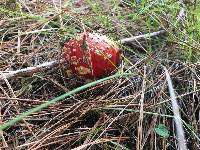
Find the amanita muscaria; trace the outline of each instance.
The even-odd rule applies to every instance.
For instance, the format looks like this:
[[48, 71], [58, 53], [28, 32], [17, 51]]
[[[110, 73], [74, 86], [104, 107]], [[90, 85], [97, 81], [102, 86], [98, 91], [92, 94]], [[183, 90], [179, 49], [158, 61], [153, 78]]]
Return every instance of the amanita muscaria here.
[[78, 34], [76, 38], [69, 40], [69, 42], [65, 43], [64, 50], [64, 59], [65, 59], [69, 62], [71, 71], [79, 76], [82, 76], [88, 78], [99, 78], [107, 75], [116, 70], [118, 63], [119, 65], [120, 57], [120, 50], [118, 46], [113, 42], [104, 36], [101, 36], [97, 34], [89, 33], [83, 32], [85, 33], [82, 33]]

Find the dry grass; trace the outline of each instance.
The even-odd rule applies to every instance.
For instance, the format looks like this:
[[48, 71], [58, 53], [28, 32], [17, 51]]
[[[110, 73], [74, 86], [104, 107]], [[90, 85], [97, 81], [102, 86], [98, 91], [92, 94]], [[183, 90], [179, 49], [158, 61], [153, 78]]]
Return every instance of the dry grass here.
[[[184, 62], [182, 52], [185, 49], [175, 39], [174, 43], [170, 38], [177, 35], [178, 29], [173, 30], [174, 26], [159, 24], [160, 26], [150, 30], [157, 31], [160, 27], [164, 28], [167, 34], [149, 39], [145, 39], [122, 45], [121, 46], [123, 53], [122, 62], [119, 68], [119, 72], [132, 72], [132, 76], [117, 78], [106, 81], [63, 100], [25, 118], [20, 122], [5, 130], [0, 132], [1, 140], [0, 145], [2, 149], [72, 149], [77, 150], [82, 149], [86, 150], [95, 149], [177, 149], [178, 141], [171, 102], [164, 66], [166, 67], [171, 78], [179, 109], [187, 143], [188, 149], [199, 149], [199, 142], [200, 124], [199, 119], [200, 103], [199, 99], [200, 83], [199, 71], [200, 65], [198, 62], [194, 63]], [[23, 6], [22, 12], [29, 11], [35, 15], [19, 16], [5, 16], [0, 22], [1, 27], [0, 32], [0, 71], [10, 71], [37, 65], [54, 60], [59, 60], [62, 56], [62, 44], [66, 39], [65, 33], [71, 36], [77, 32], [83, 31], [84, 28], [89, 31], [95, 31], [109, 36], [114, 39], [118, 40], [131, 35], [141, 35], [140, 30], [144, 33], [148, 33], [144, 20], [137, 21], [137, 27], [126, 14], [130, 13], [132, 8], [127, 3], [115, 4], [115, 13], [120, 13], [125, 21], [127, 20], [127, 24], [118, 21], [114, 12], [111, 22], [106, 22], [105, 18], [100, 18], [94, 13], [97, 8], [89, 3], [75, 0], [74, 5], [69, 2], [67, 9], [59, 7], [59, 4], [52, 6], [39, 3], [30, 5]], [[22, 113], [62, 94], [87, 83], [88, 82], [74, 75], [70, 77], [66, 75], [66, 64], [61, 64], [56, 67], [45, 71], [35, 73], [31, 76], [23, 77], [18, 76], [13, 79], [5, 79], [0, 81], [0, 107], [1, 105], [0, 123], [4, 123]], [[165, 125], [169, 133], [169, 137], [164, 137], [154, 130], [161, 124]], [[48, 11], [54, 12], [55, 16], [46, 16]], [[195, 41], [193, 47], [198, 47], [199, 43]], [[109, 13], [108, 4], [104, 9]], [[26, 7], [31, 8], [28, 11]]]

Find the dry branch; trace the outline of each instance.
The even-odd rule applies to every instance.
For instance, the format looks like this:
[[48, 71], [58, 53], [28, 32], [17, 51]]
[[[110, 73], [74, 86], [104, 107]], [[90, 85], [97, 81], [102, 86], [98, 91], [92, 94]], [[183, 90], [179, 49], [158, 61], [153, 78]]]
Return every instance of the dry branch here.
[[44, 63], [33, 67], [29, 67], [21, 69], [14, 71], [4, 71], [0, 72], [0, 81], [7, 79], [14, 78], [18, 77], [31, 76], [35, 73], [44, 71], [55, 68], [56, 67], [60, 65], [58, 64], [63, 64], [66, 62], [63, 60], [59, 61], [55, 61], [47, 62]]
[[[67, 63], [63, 60], [59, 60], [61, 61], [56, 61], [46, 62], [44, 63], [33, 67], [29, 67], [21, 69], [14, 71], [4, 71], [0, 72], [0, 81], [4, 81], [5, 79], [9, 79], [18, 77], [31, 76], [35, 73], [44, 71], [55, 68], [56, 67], [60, 65], [58, 64], [62, 64]], [[165, 31], [163, 30], [161, 30], [156, 32], [140, 35], [138, 36], [134, 36], [129, 38], [125, 38], [118, 41], [116, 41], [122, 44], [129, 43], [144, 39], [149, 39], [151, 37], [160, 35], [165, 33]]]
[[141, 35], [135, 36], [129, 38], [125, 38], [118, 41], [118, 42], [122, 44], [129, 43], [144, 39], [148, 39], [148, 38], [160, 35], [166, 33], [166, 31], [165, 30], [161, 30], [159, 31], [150, 33]]

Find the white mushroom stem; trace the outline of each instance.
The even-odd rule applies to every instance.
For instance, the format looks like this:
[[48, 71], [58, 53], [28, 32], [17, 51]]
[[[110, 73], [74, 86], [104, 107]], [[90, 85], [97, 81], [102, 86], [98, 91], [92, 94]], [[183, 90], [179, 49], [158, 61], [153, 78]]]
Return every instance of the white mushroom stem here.
[[[29, 67], [21, 69], [14, 71], [1, 71], [0, 74], [0, 81], [6, 81], [4, 80], [14, 78], [18, 77], [31, 76], [35, 73], [44, 71], [55, 68], [56, 67], [60, 65], [58, 64], [62, 64], [67, 63], [63, 60], [59, 60], [61, 61], [56, 61], [46, 62], [44, 63], [33, 67]], [[118, 41], [118, 42], [122, 44], [129, 43], [140, 40], [145, 39], [147, 39], [151, 37], [160, 35], [166, 32], [163, 30], [162, 30], [155, 32], [136, 36], [134, 36], [129, 38], [125, 38]]]

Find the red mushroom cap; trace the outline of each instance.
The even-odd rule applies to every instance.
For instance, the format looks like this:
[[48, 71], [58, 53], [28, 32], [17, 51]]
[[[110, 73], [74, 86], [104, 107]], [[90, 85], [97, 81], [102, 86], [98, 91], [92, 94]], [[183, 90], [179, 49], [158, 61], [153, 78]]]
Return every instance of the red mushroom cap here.
[[72, 72], [80, 76], [83, 76], [87, 78], [99, 78], [107, 75], [114, 71], [119, 63], [120, 59], [120, 51], [118, 46], [113, 42], [104, 36], [101, 36], [97, 34], [87, 33], [82, 33], [78, 34], [76, 39], [71, 39], [69, 42], [65, 43], [64, 52], [64, 57], [70, 64], [70, 68]]

